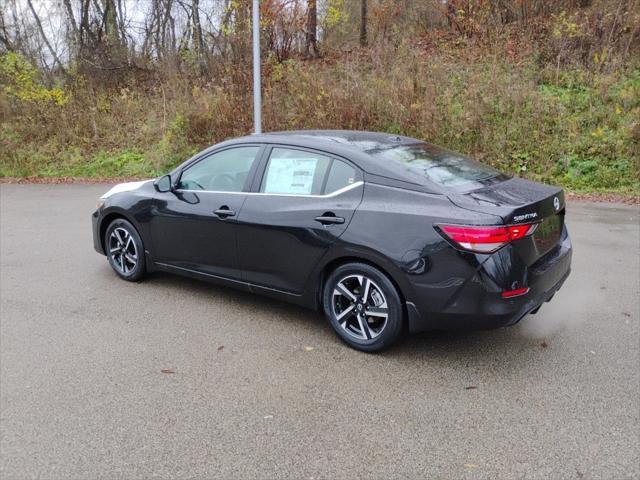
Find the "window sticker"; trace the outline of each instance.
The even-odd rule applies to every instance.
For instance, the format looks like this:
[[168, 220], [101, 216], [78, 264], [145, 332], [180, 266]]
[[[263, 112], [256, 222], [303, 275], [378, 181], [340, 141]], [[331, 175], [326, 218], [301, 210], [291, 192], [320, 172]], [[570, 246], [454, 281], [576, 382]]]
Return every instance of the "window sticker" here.
[[312, 190], [314, 176], [318, 159], [316, 158], [282, 158], [272, 157], [269, 164], [268, 173], [265, 186], [264, 191], [268, 193], [282, 193], [307, 195], [311, 194]]

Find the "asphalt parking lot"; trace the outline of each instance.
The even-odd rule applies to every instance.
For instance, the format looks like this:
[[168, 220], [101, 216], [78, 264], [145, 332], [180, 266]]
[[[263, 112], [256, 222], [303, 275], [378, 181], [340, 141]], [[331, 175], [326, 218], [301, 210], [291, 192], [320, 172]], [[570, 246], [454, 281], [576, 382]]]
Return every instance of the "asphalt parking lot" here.
[[0, 477], [4, 479], [39, 478], [314, 478], [640, 478], [640, 224], [638, 207], [569, 202], [567, 220], [575, 250], [572, 275], [552, 302], [513, 328], [473, 333], [427, 333], [408, 338], [395, 348], [378, 356], [360, 353], [343, 346], [320, 315], [283, 303], [166, 274], [157, 274], [136, 285], [120, 281], [91, 245], [90, 212], [107, 185], [1, 185], [0, 190]]

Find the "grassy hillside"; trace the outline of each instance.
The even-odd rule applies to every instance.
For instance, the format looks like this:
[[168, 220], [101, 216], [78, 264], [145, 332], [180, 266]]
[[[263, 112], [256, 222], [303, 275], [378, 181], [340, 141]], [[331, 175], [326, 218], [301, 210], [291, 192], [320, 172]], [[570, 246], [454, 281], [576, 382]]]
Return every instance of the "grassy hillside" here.
[[[566, 20], [555, 18], [547, 28], [560, 36], [535, 42], [518, 31], [506, 31], [489, 42], [437, 33], [396, 43], [388, 42], [349, 51], [326, 51], [320, 60], [293, 58], [280, 63], [267, 57], [264, 67], [264, 129], [269, 130], [316, 128], [366, 129], [415, 136], [471, 155], [506, 172], [528, 178], [563, 185], [569, 190], [640, 194], [640, 69], [637, 52], [632, 52], [623, 63], [613, 65], [594, 55], [583, 63], [564, 60], [560, 42]], [[165, 172], [203, 147], [230, 137], [250, 133], [252, 127], [250, 69], [236, 65], [222, 65], [213, 78], [196, 77], [184, 71], [162, 72], [140, 70], [115, 86], [101, 86], [74, 74], [58, 87], [45, 84], [37, 73], [21, 56], [6, 54], [0, 65], [0, 176], [152, 177]]]

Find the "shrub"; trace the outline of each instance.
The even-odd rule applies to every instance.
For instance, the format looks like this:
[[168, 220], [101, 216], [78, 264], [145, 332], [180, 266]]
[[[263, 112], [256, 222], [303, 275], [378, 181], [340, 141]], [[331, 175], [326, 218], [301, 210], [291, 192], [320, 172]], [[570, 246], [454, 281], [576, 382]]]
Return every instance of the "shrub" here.
[[60, 87], [47, 88], [38, 80], [39, 74], [35, 67], [29, 63], [27, 59], [15, 52], [9, 52], [0, 56], [0, 77], [4, 93], [23, 102], [31, 102], [43, 105], [52, 104], [63, 106], [68, 102], [69, 96]]

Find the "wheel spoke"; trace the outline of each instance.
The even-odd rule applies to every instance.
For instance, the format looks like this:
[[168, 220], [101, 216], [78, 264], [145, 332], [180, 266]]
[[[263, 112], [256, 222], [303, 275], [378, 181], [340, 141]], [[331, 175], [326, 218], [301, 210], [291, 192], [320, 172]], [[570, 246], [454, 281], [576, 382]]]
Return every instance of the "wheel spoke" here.
[[127, 250], [132, 240], [132, 236], [131, 235], [127, 235], [126, 239], [127, 237], [126, 243], [124, 249]]
[[120, 252], [121, 248], [119, 247], [115, 247], [117, 248], [111, 248], [110, 251], [111, 254], [116, 254], [114, 253]]
[[125, 253], [125, 258], [131, 263], [135, 266], [137, 262], [137, 256], [129, 253]]
[[368, 340], [372, 338], [371, 330], [370, 329], [368, 325], [367, 321], [362, 315], [358, 315], [357, 317], [361, 332], [364, 338]]
[[339, 294], [340, 294], [346, 297], [351, 301], [354, 302], [357, 300], [355, 295], [351, 292], [344, 286], [342, 282], [338, 283], [334, 291], [334, 295]]
[[373, 316], [377, 317], [386, 318], [388, 317], [388, 309], [386, 308], [375, 307], [371, 307], [366, 310], [365, 315], [369, 316]]
[[122, 246], [124, 245], [124, 242], [117, 228], [113, 233], [115, 234], [117, 240], [121, 247]]
[[363, 277], [362, 282], [361, 280], [362, 288], [362, 302], [366, 304], [368, 302], [368, 298], [371, 284], [371, 282], [367, 277]]
[[341, 323], [345, 323], [352, 312], [354, 311], [355, 305], [350, 305], [350, 306], [343, 310], [343, 311], [336, 315], [336, 320], [337, 320]]

